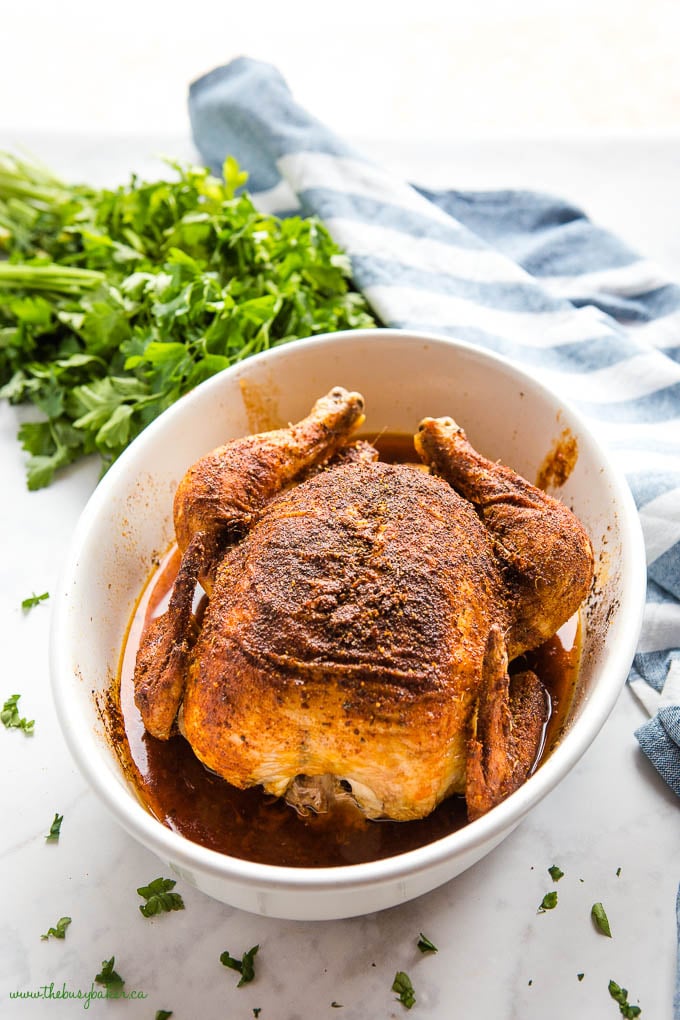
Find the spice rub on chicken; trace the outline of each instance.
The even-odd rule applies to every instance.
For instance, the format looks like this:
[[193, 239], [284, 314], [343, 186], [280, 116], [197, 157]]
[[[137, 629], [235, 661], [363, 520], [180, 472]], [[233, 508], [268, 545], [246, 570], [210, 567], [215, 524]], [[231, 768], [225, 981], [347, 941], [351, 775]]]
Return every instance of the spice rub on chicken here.
[[[572, 511], [510, 470], [477, 454], [452, 418], [424, 418], [414, 438], [415, 451], [430, 472], [415, 465], [382, 463], [368, 443], [350, 440], [364, 420], [362, 396], [337, 387], [316, 403], [309, 416], [293, 426], [228, 442], [194, 464], [179, 485], [174, 504], [175, 529], [182, 560], [167, 612], [146, 624], [135, 665], [135, 699], [148, 732], [164, 740], [180, 729], [203, 764], [240, 789], [257, 785], [303, 809], [321, 810], [335, 796], [351, 796], [368, 818], [422, 819], [450, 794], [465, 794], [470, 819], [479, 817], [523, 784], [535, 765], [547, 716], [547, 696], [533, 672], [508, 674], [508, 661], [546, 641], [578, 609], [592, 582], [593, 554], [586, 532]], [[191, 608], [198, 582], [210, 596], [199, 626]]]

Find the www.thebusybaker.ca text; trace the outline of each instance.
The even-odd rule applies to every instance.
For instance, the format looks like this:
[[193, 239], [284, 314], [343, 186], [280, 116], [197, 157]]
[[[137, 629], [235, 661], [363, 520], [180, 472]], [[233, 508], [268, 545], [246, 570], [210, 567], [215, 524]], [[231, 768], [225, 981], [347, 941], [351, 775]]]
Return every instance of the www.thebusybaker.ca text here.
[[72, 1000], [81, 1000], [84, 1009], [88, 1009], [92, 1000], [109, 999], [147, 999], [147, 993], [137, 990], [126, 990], [122, 988], [98, 988], [92, 983], [91, 988], [87, 990], [69, 988], [65, 982], [59, 987], [53, 982], [34, 989], [9, 992], [10, 999]]

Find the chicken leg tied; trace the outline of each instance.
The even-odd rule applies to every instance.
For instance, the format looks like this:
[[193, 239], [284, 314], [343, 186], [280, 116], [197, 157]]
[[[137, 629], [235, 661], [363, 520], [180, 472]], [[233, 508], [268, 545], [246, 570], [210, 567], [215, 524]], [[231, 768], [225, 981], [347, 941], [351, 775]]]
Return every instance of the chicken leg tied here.
[[593, 575], [593, 552], [587, 533], [575, 515], [563, 504], [529, 483], [507, 467], [488, 460], [473, 449], [461, 428], [450, 418], [426, 418], [421, 422], [414, 442], [419, 455], [432, 471], [446, 480], [474, 507], [493, 538], [497, 555], [506, 576], [510, 621], [506, 638], [508, 654], [511, 660], [525, 651], [536, 647], [553, 635], [576, 611], [589, 591]]

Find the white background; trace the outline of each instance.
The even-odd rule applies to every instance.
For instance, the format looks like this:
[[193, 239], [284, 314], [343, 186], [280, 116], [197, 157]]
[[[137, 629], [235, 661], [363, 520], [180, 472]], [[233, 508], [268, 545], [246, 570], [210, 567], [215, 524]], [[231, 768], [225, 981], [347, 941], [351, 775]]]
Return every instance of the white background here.
[[173, 133], [186, 129], [186, 88], [191, 79], [241, 54], [276, 63], [302, 103], [341, 133], [359, 137], [451, 140], [478, 134], [526, 135], [675, 131], [680, 127], [680, 4], [675, 0], [419, 0], [415, 3], [380, 0], [344, 0], [332, 4], [311, 0], [238, 0], [197, 0], [191, 3], [121, 0], [104, 4], [95, 0], [39, 0], [32, 2], [3, 2], [1, 6], [0, 127], [98, 132]]

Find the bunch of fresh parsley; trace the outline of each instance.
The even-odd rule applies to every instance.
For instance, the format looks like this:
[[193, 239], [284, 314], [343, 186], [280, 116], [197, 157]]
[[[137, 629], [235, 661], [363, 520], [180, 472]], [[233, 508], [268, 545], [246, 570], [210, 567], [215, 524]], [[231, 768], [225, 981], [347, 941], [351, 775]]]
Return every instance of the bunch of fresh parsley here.
[[0, 395], [13, 403], [30, 402], [41, 412], [40, 420], [22, 424], [18, 437], [28, 454], [28, 486], [34, 490], [50, 483], [56, 470], [90, 453], [99, 453], [105, 469], [149, 422], [195, 385], [247, 356], [300, 337], [375, 324], [363, 297], [351, 287], [349, 262], [318, 219], [280, 218], [260, 213], [243, 189], [247, 177], [232, 158], [226, 159], [222, 181], [201, 168], [170, 163], [176, 179], [144, 183], [133, 176], [129, 184], [110, 191], [66, 185], [46, 170], [7, 154], [0, 154], [0, 248], [7, 257], [0, 261]]

